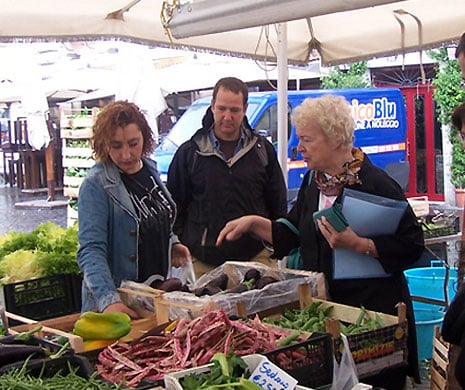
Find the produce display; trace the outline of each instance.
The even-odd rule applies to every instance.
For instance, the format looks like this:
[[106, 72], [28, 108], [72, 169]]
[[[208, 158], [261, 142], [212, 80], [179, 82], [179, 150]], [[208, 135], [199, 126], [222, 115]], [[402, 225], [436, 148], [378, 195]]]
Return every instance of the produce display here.
[[[323, 301], [314, 301], [311, 305], [305, 308], [292, 310], [285, 309], [282, 315], [277, 318], [265, 318], [263, 322], [286, 328], [310, 332], [326, 332], [326, 321], [333, 318], [333, 306], [322, 307]], [[386, 326], [378, 313], [374, 318], [368, 317], [366, 308], [362, 307], [357, 319], [354, 323], [346, 324], [340, 321], [340, 328], [342, 334], [349, 335], [357, 334], [381, 328]]]
[[96, 163], [93, 159], [91, 146], [92, 128], [95, 119], [98, 114], [98, 108], [92, 109], [92, 112], [86, 108], [70, 112], [64, 108], [61, 113], [61, 129], [60, 134], [62, 141], [62, 165], [64, 168], [63, 187], [63, 194], [71, 199], [76, 199], [78, 195], [80, 185], [91, 167]]
[[[272, 268], [257, 262], [237, 262], [229, 261], [201, 276], [188, 290], [165, 292], [157, 302], [165, 307], [167, 311], [166, 318], [162, 317], [162, 321], [179, 318], [189, 318], [193, 315], [199, 315], [204, 308], [212, 304], [225, 310], [228, 315], [240, 315], [237, 310], [239, 301], [244, 307], [245, 312], [249, 315], [271, 308], [279, 304], [284, 304], [298, 300], [298, 285], [307, 284], [311, 287], [311, 296], [326, 299], [326, 291], [324, 274], [315, 272]], [[154, 310], [149, 306], [154, 303], [150, 299], [144, 302], [145, 308]]]
[[0, 237], [0, 280], [1, 284], [7, 284], [37, 278], [65, 274], [80, 274], [76, 255], [78, 247], [77, 226], [66, 228], [61, 227], [51, 222], [47, 222], [40, 225], [30, 232], [18, 232], [12, 231]]
[[213, 390], [225, 388], [233, 388], [239, 390], [260, 390], [261, 388], [248, 379], [250, 375], [246, 362], [239, 356], [233, 354], [227, 355], [221, 352], [216, 352], [210, 361], [212, 365], [209, 372], [188, 375], [181, 379], [180, 383], [183, 389], [188, 390]]
[[31, 361], [35, 359], [41, 359], [49, 357], [57, 358], [69, 352], [69, 344], [61, 345], [52, 343], [35, 336], [34, 334], [42, 330], [40, 325], [28, 331], [0, 337], [0, 373], [4, 373], [11, 367], [15, 367], [16, 362], [22, 364], [26, 361]]
[[222, 292], [230, 294], [235, 293], [242, 293], [247, 291], [256, 289], [259, 290], [270, 284], [278, 281], [278, 278], [270, 275], [266, 276], [259, 270], [255, 268], [249, 268], [245, 273], [240, 283], [233, 286], [232, 287], [227, 274], [223, 273], [216, 277], [212, 278], [209, 282], [202, 286], [194, 289], [193, 293], [197, 296], [212, 295]]
[[52, 376], [46, 377], [43, 375], [34, 376], [29, 374], [27, 370], [27, 362], [23, 367], [10, 370], [0, 376], [0, 389], [30, 389], [53, 390], [63, 389], [70, 390], [118, 390], [124, 387], [116, 386], [100, 379], [96, 372], [87, 378], [80, 376], [77, 372], [78, 368], [73, 368], [66, 374], [61, 371], [57, 371]]
[[272, 350], [298, 339], [292, 330], [279, 329], [264, 323], [257, 317], [251, 320], [230, 320], [223, 309], [210, 311], [192, 320], [184, 319], [179, 319], [173, 331], [152, 335], [147, 335], [138, 340], [128, 343], [119, 342], [105, 348], [98, 356], [97, 370], [104, 379], [114, 383], [124, 382], [125, 386], [136, 387], [142, 379], [161, 380], [166, 373], [207, 364], [216, 352], [233, 353], [240, 356]]

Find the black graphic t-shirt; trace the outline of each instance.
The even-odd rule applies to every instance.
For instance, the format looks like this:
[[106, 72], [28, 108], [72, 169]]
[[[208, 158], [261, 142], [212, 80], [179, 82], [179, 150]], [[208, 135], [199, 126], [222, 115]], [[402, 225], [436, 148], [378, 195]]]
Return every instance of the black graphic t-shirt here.
[[138, 265], [138, 281], [143, 283], [150, 275], [157, 274], [166, 277], [168, 269], [168, 256], [171, 222], [174, 217], [174, 211], [170, 204], [148, 169], [144, 166], [140, 171], [134, 174], [121, 173], [122, 179], [129, 193], [138, 217], [139, 222]]

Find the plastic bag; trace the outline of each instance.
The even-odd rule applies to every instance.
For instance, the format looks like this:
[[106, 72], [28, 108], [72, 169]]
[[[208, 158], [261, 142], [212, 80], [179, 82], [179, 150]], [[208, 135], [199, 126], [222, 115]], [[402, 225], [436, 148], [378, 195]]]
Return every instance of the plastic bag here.
[[171, 273], [171, 277], [180, 279], [183, 285], [187, 285], [190, 289], [195, 284], [196, 280], [196, 278], [192, 262], [190, 260], [182, 266], [180, 267], [172, 267]]
[[346, 336], [341, 334], [343, 345], [343, 350], [340, 362], [338, 363], [334, 357], [333, 374], [333, 380], [331, 390], [351, 390], [355, 385], [359, 383], [356, 366], [351, 353]]

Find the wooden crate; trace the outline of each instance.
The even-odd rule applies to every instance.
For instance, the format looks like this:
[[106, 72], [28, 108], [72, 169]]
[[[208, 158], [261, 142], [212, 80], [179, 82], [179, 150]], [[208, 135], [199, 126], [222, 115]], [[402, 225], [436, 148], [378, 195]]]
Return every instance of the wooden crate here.
[[61, 112], [60, 123], [62, 129], [73, 129], [92, 128], [92, 127], [99, 112], [99, 109], [95, 107], [89, 113], [89, 110], [77, 109], [62, 108]]
[[[137, 312], [140, 317], [145, 318], [157, 316], [156, 314], [156, 300], [163, 295], [164, 291], [152, 288], [150, 286], [140, 283], [133, 283], [125, 287], [121, 287], [117, 289], [119, 293], [124, 304], [128, 306], [133, 310]], [[147, 309], [141, 302], [141, 300], [145, 300], [151, 303], [153, 310]], [[164, 323], [169, 321], [164, 319], [163, 317], [163, 321], [157, 321], [160, 323]]]
[[60, 132], [60, 135], [62, 139], [72, 138], [73, 139], [90, 139], [92, 136], [92, 129], [90, 128], [74, 129], [68, 129], [62, 128]]
[[61, 114], [61, 129], [60, 133], [62, 140], [62, 165], [65, 169], [63, 195], [73, 198], [78, 198], [79, 187], [85, 177], [66, 176], [66, 168], [90, 169], [95, 163], [92, 157], [92, 151], [91, 147], [82, 147], [82, 145], [73, 147], [68, 144], [68, 140], [90, 140], [93, 134], [92, 128], [99, 110], [94, 108], [90, 114], [81, 110], [75, 111], [67, 111], [63, 110]]
[[[13, 334], [29, 330], [41, 324], [42, 327], [38, 334], [39, 337], [60, 336], [66, 337], [69, 340], [70, 346], [77, 353], [85, 352], [83, 340], [80, 336], [72, 334], [75, 322], [80, 318], [80, 313], [73, 314], [41, 321], [36, 321], [7, 312], [7, 316], [10, 321], [15, 321], [22, 324], [17, 325], [10, 328], [11, 333]], [[131, 323], [131, 331], [125, 336], [120, 339], [122, 341], [129, 341], [141, 337], [149, 330], [157, 325], [155, 314], [141, 319], [133, 320]]]
[[[398, 316], [367, 310], [365, 315], [373, 320], [378, 315], [385, 325], [383, 328], [347, 336], [353, 357], [356, 364], [359, 379], [374, 375], [387, 367], [407, 365], [407, 325], [405, 304], [399, 304]], [[332, 314], [333, 320], [327, 322], [327, 332], [331, 334], [335, 342], [335, 351], [340, 346], [337, 342], [340, 334], [340, 321], [347, 323], [355, 323], [361, 313], [361, 308], [349, 306], [311, 297], [308, 285], [300, 285], [299, 290], [299, 302], [278, 306], [274, 309], [259, 313], [259, 317], [275, 317], [281, 315], [286, 308], [305, 308], [315, 301], [321, 302], [320, 308], [333, 307]], [[378, 339], [379, 341], [369, 347], [364, 347], [364, 341]]]
[[[431, 390], [460, 390], [461, 388], [454, 376], [455, 359], [461, 347], [451, 345], [443, 340], [441, 335], [439, 326], [435, 326], [433, 341], [433, 348], [431, 364], [431, 378], [430, 382], [431, 386]], [[457, 352], [455, 354], [451, 352]]]

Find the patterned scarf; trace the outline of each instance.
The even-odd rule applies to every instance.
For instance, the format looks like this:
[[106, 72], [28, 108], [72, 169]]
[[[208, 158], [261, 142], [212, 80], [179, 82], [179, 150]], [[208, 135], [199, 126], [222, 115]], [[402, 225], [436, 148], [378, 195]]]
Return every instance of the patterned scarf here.
[[346, 185], [361, 184], [358, 174], [364, 159], [364, 155], [360, 148], [353, 148], [352, 153], [354, 160], [345, 162], [343, 166], [344, 172], [335, 176], [327, 177], [325, 173], [320, 171], [316, 171], [314, 177], [315, 182], [319, 190], [326, 196], [336, 196], [340, 195], [342, 188]]

